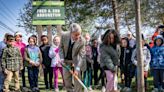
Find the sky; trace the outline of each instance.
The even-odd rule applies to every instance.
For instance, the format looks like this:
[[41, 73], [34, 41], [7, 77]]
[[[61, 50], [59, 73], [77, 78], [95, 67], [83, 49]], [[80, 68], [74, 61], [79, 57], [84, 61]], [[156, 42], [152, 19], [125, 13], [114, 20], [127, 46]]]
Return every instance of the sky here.
[[22, 32], [24, 41], [26, 39], [27, 39], [26, 33], [23, 28], [20, 28], [15, 25], [17, 25], [19, 21], [17, 20], [19, 17], [20, 10], [23, 9], [24, 4], [27, 3], [28, 0], [0, 0], [0, 22], [2, 22], [13, 30], [15, 31], [13, 32], [5, 28], [0, 25], [0, 41], [3, 40], [3, 37], [5, 33], [15, 34], [13, 33], [17, 31], [18, 31]]

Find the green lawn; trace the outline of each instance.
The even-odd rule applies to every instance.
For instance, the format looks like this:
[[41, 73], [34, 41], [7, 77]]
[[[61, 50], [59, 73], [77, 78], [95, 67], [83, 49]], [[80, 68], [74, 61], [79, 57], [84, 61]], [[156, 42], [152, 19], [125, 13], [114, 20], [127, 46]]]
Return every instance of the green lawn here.
[[[40, 92], [46, 92], [45, 88], [44, 81], [43, 77], [39, 77], [39, 86]], [[152, 79], [153, 81], [152, 77], [149, 77], [148, 80], [148, 92], [152, 92], [151, 91], [153, 88], [153, 83]], [[63, 90], [62, 82], [61, 75], [59, 78], [59, 86], [60, 92], [65, 92], [67, 91]], [[136, 85], [135, 80], [133, 77], [132, 88], [133, 91], [131, 92], [137, 92], [136, 89]], [[26, 83], [28, 88], [29, 88], [29, 84], [27, 74], [26, 72]], [[100, 89], [97, 89], [91, 92], [101, 92], [101, 89], [100, 91], [101, 87]], [[120, 77], [118, 80], [119, 82], [119, 87], [120, 85], [123, 89], [123, 84], [120, 84]], [[13, 89], [13, 84], [14, 86], [13, 81], [10, 88]], [[20, 86], [22, 84], [21, 81], [21, 77], [20, 80]], [[54, 92], [52, 89], [51, 91], [47, 91], [50, 92]]]

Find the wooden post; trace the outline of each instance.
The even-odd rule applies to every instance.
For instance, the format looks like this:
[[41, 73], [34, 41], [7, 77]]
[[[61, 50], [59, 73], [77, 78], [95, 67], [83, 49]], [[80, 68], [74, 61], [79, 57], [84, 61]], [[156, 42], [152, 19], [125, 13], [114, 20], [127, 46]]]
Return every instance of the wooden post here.
[[137, 46], [137, 61], [138, 61], [137, 65], [138, 63], [137, 68], [137, 82], [138, 86], [137, 84], [138, 89], [137, 87], [137, 92], [145, 92], [144, 85], [144, 69], [143, 60], [142, 55], [143, 57], [142, 47], [141, 32], [141, 21], [140, 6], [140, 0], [135, 0], [135, 4], [136, 18], [135, 17], [136, 21], [135, 19], [136, 23], [136, 32]]
[[119, 20], [117, 12], [117, 0], [112, 0], [112, 5], [113, 11], [114, 23], [116, 32], [119, 34], [119, 24], [118, 20]]
[[47, 27], [47, 33], [49, 40], [49, 44], [52, 44], [52, 26], [50, 25], [48, 26]]
[[38, 36], [38, 45], [41, 45], [41, 38], [40, 40], [42, 33], [42, 31], [43, 29], [41, 25], [37, 25], [36, 28]]

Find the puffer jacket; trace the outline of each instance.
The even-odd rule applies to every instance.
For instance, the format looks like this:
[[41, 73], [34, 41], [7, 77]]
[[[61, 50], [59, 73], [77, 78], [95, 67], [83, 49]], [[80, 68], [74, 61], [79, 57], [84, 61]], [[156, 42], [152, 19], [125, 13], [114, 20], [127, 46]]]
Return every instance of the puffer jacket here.
[[100, 65], [103, 69], [104, 67], [104, 70], [109, 70], [113, 72], [116, 72], [118, 64], [119, 64], [119, 56], [117, 52], [112, 46], [108, 45], [101, 44], [100, 47]]
[[[151, 56], [150, 51], [145, 45], [142, 49], [143, 51], [143, 57], [142, 55], [143, 59], [144, 67], [144, 71], [148, 71], [149, 67], [149, 64], [151, 60]], [[138, 61], [137, 60], [137, 49], [134, 49], [133, 53], [132, 54], [131, 61], [132, 59], [133, 64], [137, 66]]]
[[164, 44], [164, 38], [162, 36], [158, 35], [155, 39], [155, 41], [154, 41], [155, 43], [157, 39], [161, 39], [162, 41], [162, 42], [161, 46], [158, 46], [154, 43], [154, 45], [152, 49], [152, 58], [151, 67], [154, 69], [164, 69], [164, 47], [163, 42]]

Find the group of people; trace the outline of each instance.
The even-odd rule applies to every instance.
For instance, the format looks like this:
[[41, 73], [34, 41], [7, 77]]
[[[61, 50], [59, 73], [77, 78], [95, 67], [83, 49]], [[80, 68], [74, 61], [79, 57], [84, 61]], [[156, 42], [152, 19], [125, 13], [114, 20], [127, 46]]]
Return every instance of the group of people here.
[[[120, 38], [116, 31], [112, 29], [107, 30], [102, 37], [101, 42], [99, 42], [97, 38], [91, 38], [89, 33], [82, 34], [82, 30], [79, 24], [75, 23], [70, 25], [69, 31], [63, 32], [59, 35], [54, 36], [52, 43], [50, 43], [47, 35], [42, 35], [40, 39], [42, 44], [38, 47], [37, 40], [37, 36], [33, 35], [28, 38], [28, 45], [22, 42], [22, 32], [17, 32], [13, 35], [6, 33], [3, 41], [0, 42], [0, 60], [1, 64], [0, 73], [0, 88], [1, 92], [9, 92], [9, 85], [13, 77], [15, 84], [15, 92], [20, 92], [19, 75], [21, 73], [22, 81], [22, 88], [23, 92], [28, 91], [26, 83], [25, 73], [27, 68], [28, 74], [28, 79], [30, 86], [30, 91], [35, 92], [39, 92], [38, 77], [40, 67], [42, 67], [44, 75], [45, 88], [48, 92], [49, 89], [54, 89], [55, 92], [59, 92], [58, 81], [58, 72], [60, 71], [63, 83], [63, 88], [68, 92], [83, 92], [83, 87], [79, 81], [74, 76], [78, 77], [82, 81], [89, 91], [92, 91], [92, 88], [97, 88], [101, 81], [102, 92], [118, 92], [118, 75], [120, 73], [121, 81], [124, 85], [123, 92], [132, 92], [131, 85], [133, 77], [136, 77], [136, 83], [137, 81], [137, 55], [136, 42], [131, 33], [129, 33], [125, 36]], [[164, 38], [163, 36], [164, 30], [160, 31], [164, 26], [159, 26], [157, 32], [159, 33], [152, 38], [153, 46], [150, 46], [145, 40], [145, 38], [142, 34], [142, 45], [143, 55], [144, 73], [145, 91], [149, 90], [148, 89], [147, 79], [149, 74], [148, 73], [149, 69], [153, 79], [154, 87], [153, 92], [157, 92], [159, 91], [164, 92]]]

